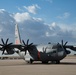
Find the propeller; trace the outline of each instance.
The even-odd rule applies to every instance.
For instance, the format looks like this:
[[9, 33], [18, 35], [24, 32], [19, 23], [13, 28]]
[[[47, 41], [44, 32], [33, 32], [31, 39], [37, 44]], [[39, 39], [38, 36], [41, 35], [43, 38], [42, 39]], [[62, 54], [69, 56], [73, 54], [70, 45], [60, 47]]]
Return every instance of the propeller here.
[[43, 46], [43, 53], [46, 53], [47, 46], [45, 49]]
[[26, 53], [26, 51], [31, 49], [33, 45], [33, 43], [30, 43], [29, 45], [29, 39], [28, 39], [26, 44], [24, 41], [25, 40], [22, 40], [24, 47], [21, 51], [25, 51], [25, 55]]
[[61, 43], [64, 48], [68, 42], [67, 40], [64, 44], [62, 39]]
[[8, 43], [9, 38], [8, 37], [5, 43], [2, 37], [1, 39], [2, 43], [3, 44], [0, 44], [1, 47], [2, 45], [1, 51], [3, 51], [2, 54], [3, 55], [6, 50], [7, 54], [8, 52], [9, 47], [13, 44], [12, 43]]
[[66, 44], [69, 42], [67, 41], [64, 43], [62, 39], [61, 44], [67, 54], [70, 54], [70, 51], [68, 50], [66, 50]]

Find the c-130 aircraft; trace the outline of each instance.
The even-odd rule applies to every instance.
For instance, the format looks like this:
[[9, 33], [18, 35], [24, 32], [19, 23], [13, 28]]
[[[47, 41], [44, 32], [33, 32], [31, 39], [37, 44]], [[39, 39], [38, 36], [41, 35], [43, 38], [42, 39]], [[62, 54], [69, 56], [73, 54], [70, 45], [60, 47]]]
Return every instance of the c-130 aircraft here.
[[[9, 39], [9, 37], [6, 41], [5, 43], [2, 37], [2, 40], [1, 38], [2, 44], [0, 44], [0, 50], [2, 51], [2, 55], [5, 54], [9, 54], [7, 55], [12, 54], [14, 54], [16, 52], [18, 55], [19, 53], [19, 56], [25, 60], [25, 61], [29, 63], [33, 63], [33, 61], [41, 61], [43, 63], [48, 63], [50, 61], [53, 63], [59, 64], [60, 63], [60, 59], [61, 60], [67, 56], [67, 55], [71, 53], [69, 50], [66, 49], [72, 49], [70, 50], [76, 51], [76, 47], [75, 47], [72, 45], [67, 45], [68, 42], [63, 43], [63, 40], [62, 40], [60, 45], [60, 43], [54, 44], [50, 44], [52, 43], [45, 44], [35, 45], [32, 43], [29, 44], [29, 38], [25, 44], [24, 40], [23, 39], [21, 44], [20, 32], [19, 34], [19, 31], [17, 23], [15, 26], [15, 44], [12, 43], [8, 43]], [[7, 53], [5, 53], [6, 50]]]

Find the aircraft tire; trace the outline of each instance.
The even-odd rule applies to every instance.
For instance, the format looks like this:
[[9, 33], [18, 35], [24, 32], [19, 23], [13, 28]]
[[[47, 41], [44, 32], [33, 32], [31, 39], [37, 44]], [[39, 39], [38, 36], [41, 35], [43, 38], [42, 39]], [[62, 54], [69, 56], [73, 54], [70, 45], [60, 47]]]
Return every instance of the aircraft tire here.
[[59, 59], [57, 62], [56, 60], [56, 64], [60, 64], [60, 63]]
[[42, 64], [48, 64], [48, 61], [42, 61]]
[[52, 65], [53, 64], [57, 63], [55, 61], [51, 61]]
[[33, 62], [33, 60], [31, 58], [29, 61], [25, 61], [29, 64], [32, 64]]
[[33, 62], [33, 60], [31, 58], [29, 62], [31, 65]]

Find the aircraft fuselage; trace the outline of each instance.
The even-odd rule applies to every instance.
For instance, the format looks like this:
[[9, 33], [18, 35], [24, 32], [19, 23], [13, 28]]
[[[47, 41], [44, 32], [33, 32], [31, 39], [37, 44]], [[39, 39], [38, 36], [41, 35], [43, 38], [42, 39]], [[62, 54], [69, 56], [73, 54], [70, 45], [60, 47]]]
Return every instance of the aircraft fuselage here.
[[[51, 44], [43, 45], [42, 44], [37, 46], [31, 50], [28, 50], [28, 52], [25, 57], [26, 62], [28, 58], [29, 60], [29, 56], [31, 60], [32, 59], [34, 61], [44, 61], [42, 62], [49, 61], [59, 61], [63, 59], [65, 56], [66, 58], [67, 53], [66, 53], [64, 48], [60, 45], [58, 45], [60, 46]], [[28, 53], [29, 53], [29, 54], [28, 55]]]

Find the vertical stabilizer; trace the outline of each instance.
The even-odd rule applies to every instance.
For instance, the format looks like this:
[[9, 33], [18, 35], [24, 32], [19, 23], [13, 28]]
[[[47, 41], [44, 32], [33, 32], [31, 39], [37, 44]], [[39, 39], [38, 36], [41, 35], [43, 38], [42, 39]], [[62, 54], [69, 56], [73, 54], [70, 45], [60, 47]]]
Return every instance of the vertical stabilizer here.
[[15, 44], [21, 44], [21, 40], [19, 30], [17, 23], [15, 26]]

